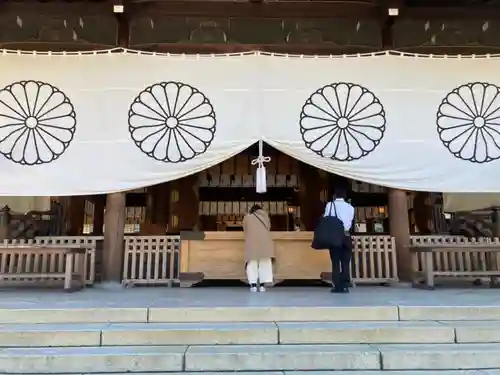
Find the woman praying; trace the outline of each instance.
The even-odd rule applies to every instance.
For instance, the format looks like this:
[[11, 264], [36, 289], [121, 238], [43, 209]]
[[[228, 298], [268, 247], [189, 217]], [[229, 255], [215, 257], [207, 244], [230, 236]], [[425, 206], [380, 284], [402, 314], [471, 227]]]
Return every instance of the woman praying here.
[[272, 261], [274, 257], [274, 244], [270, 234], [271, 225], [268, 213], [262, 209], [260, 205], [254, 205], [249, 212], [244, 218], [243, 222], [244, 238], [244, 252], [246, 272], [251, 292], [265, 292], [265, 284], [273, 282], [273, 268]]

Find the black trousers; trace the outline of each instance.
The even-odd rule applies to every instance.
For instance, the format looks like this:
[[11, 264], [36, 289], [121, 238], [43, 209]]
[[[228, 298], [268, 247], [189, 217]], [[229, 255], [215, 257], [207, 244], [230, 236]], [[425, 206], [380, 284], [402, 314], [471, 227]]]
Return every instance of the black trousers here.
[[342, 290], [348, 287], [350, 282], [350, 263], [352, 255], [352, 240], [350, 235], [346, 235], [343, 242], [342, 246], [340, 246], [329, 249], [330, 257], [332, 265], [332, 282], [336, 290]]

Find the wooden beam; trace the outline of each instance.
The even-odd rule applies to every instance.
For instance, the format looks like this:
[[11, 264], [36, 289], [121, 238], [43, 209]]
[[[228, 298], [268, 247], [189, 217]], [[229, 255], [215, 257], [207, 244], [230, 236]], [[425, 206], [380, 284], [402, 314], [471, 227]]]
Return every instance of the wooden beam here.
[[489, 6], [452, 7], [405, 7], [400, 13], [400, 17], [416, 19], [454, 19], [466, 20], [469, 19], [478, 19], [485, 20], [500, 19], [500, 5], [491, 5]]
[[400, 47], [395, 48], [401, 52], [416, 53], [420, 54], [447, 55], [453, 56], [460, 55], [469, 55], [473, 54], [477, 55], [490, 54], [496, 54], [500, 53], [500, 47], [490, 46], [480, 46], [472, 45], [470, 46], [459, 45], [455, 46], [422, 46]]
[[351, 3], [331, 1], [275, 1], [269, 2], [237, 1], [175, 0], [156, 2], [151, 1], [131, 4], [132, 9], [131, 13], [135, 16], [145, 17], [162, 15], [172, 17], [178, 16], [183, 17], [218, 17], [241, 18], [345, 18], [351, 17], [358, 18], [365, 18], [378, 17], [378, 6], [373, 3], [355, 2]]
[[381, 4], [379, 9], [382, 22], [381, 32], [382, 48], [388, 50], [394, 48], [393, 27], [399, 15], [396, 16], [390, 15], [390, 9], [397, 9], [400, 14], [404, 10], [405, 6], [404, 0], [382, 0]]
[[171, 44], [136, 45], [130, 46], [139, 50], [178, 54], [213, 54], [236, 53], [255, 51], [259, 51], [301, 55], [328, 55], [349, 54], [366, 53], [379, 51], [381, 48], [375, 48], [356, 46], [339, 46], [332, 43], [314, 44], [279, 44], [273, 45], [251, 44], [199, 44], [191, 43], [187, 44], [179, 43]]
[[89, 15], [98, 13], [102, 14], [109, 11], [109, 5], [107, 2], [97, 1], [73, 1], [69, 2], [55, 1], [37, 1], [33, 0], [23, 1], [4, 1], [0, 1], [0, 9], [2, 13], [11, 13], [15, 14], [21, 12], [25, 14], [68, 14], [68, 13], [84, 15]]
[[0, 48], [7, 49], [16, 50], [37, 51], [66, 52], [87, 51], [108, 49], [116, 47], [115, 45], [100, 44], [90, 43], [78, 43], [50, 42], [41, 41], [39, 42], [10, 42], [0, 43]]
[[400, 8], [400, 17], [434, 19], [438, 18], [461, 19], [500, 19], [500, 5], [485, 5], [442, 7], [411, 7], [405, 6], [405, 0], [382, 0], [376, 3], [372, 2], [320, 1], [315, 0], [309, 1], [274, 1], [270, 2], [240, 1], [175, 0], [170, 1], [158, 1], [136, 2], [131, 4], [132, 9], [131, 13], [137, 16], [152, 16], [159, 15], [193, 17], [276, 18], [362, 18], [380, 17], [381, 11], [386, 11], [388, 7]]

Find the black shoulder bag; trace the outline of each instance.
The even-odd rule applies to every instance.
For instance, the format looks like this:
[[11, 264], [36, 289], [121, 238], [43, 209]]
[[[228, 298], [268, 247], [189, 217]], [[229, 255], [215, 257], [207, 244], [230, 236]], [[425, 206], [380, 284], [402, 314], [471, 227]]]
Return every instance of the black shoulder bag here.
[[[313, 240], [311, 246], [313, 249], [320, 250], [324, 250], [342, 246], [345, 238], [345, 231], [343, 223], [337, 215], [335, 203], [332, 200], [328, 216], [322, 216], [319, 220], [318, 224], [314, 232]], [[332, 207], [336, 216], [332, 216]]]

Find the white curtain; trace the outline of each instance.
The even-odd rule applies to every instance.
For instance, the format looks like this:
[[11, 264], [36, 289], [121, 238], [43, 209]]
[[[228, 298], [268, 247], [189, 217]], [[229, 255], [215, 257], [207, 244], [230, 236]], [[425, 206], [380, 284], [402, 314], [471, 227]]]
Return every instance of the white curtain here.
[[261, 139], [286, 154], [327, 171], [370, 183], [411, 190], [463, 193], [500, 191], [500, 93], [499, 58], [435, 58], [384, 54], [354, 57], [298, 57], [251, 54], [232, 56], [180, 56], [140, 55], [132, 52], [65, 55], [16, 54], [6, 52], [0, 58], [0, 196], [86, 195], [134, 189], [179, 178], [202, 170], [233, 156]]
[[224, 58], [166, 57], [139, 56], [131, 54], [103, 54], [78, 56], [42, 56], [10, 55], [0, 56], [0, 101], [0, 154], [0, 195], [83, 195], [129, 190], [179, 178], [200, 171], [235, 155], [257, 141], [260, 133], [254, 102], [256, 88], [247, 73], [252, 66], [252, 57], [241, 56]]

